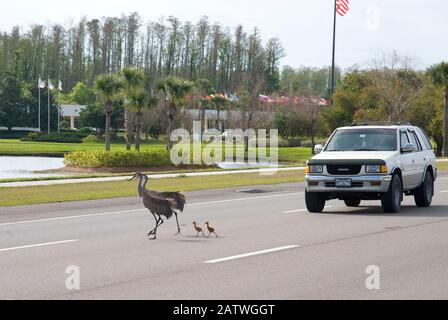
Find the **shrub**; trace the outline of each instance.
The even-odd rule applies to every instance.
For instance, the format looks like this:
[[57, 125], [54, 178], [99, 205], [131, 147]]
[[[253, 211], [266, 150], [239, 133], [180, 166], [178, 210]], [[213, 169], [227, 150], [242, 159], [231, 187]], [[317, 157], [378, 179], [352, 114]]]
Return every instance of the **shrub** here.
[[65, 121], [61, 121], [59, 124], [61, 129], [70, 129], [70, 124], [69, 122], [64, 120]]
[[154, 150], [152, 151], [144, 151], [140, 152], [132, 151], [117, 151], [111, 152], [101, 151], [89, 152], [83, 151], [70, 153], [65, 155], [64, 163], [69, 166], [75, 167], [86, 168], [111, 167], [155, 167], [171, 165], [170, 154], [167, 150]]
[[76, 133], [68, 132], [60, 132], [62, 133], [58, 133], [44, 134], [39, 136], [37, 140], [37, 141], [46, 142], [68, 143], [82, 143], [82, 137]]
[[86, 137], [90, 135], [98, 133], [95, 130], [90, 128], [85, 127], [80, 129], [77, 131], [81, 134], [85, 135]]
[[0, 130], [0, 139], [19, 139], [27, 137], [28, 134], [32, 132], [26, 131], [10, 131], [12, 132], [2, 130], [1, 132]]

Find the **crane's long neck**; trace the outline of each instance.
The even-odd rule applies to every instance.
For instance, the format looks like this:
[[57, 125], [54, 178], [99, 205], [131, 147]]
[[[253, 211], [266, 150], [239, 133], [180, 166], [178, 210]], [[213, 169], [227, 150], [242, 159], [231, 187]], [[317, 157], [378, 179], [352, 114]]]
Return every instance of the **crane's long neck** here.
[[[139, 178], [139, 182], [138, 189], [139, 195], [142, 199], [144, 192], [144, 187], [142, 183], [143, 183], [143, 178], [141, 175]], [[146, 181], [145, 184], [146, 186]]]
[[146, 185], [147, 185], [149, 179], [148, 176], [145, 175], [144, 178], [145, 180], [143, 184], [143, 189], [146, 189]]

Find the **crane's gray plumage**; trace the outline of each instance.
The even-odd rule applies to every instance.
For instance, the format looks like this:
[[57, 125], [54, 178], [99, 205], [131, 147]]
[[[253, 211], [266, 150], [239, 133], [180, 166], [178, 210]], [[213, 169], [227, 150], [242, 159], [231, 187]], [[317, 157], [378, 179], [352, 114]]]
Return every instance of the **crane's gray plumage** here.
[[183, 212], [186, 204], [185, 196], [178, 192], [158, 192], [146, 189], [146, 186], [149, 179], [147, 175], [137, 172], [131, 180], [139, 179], [138, 191], [139, 195], [142, 200], [144, 205], [153, 215], [156, 221], [156, 227], [148, 233], [148, 237], [154, 235], [154, 239], [156, 239], [158, 227], [164, 223], [162, 217], [169, 219], [174, 215], [176, 219], [178, 230], [177, 236], [181, 232], [178, 221], [177, 212], [176, 210]]

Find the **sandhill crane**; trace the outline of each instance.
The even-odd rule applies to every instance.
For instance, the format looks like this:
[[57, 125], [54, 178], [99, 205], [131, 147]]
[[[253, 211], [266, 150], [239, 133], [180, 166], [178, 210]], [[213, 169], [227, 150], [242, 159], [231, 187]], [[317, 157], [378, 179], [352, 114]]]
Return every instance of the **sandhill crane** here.
[[204, 233], [202, 228], [197, 225], [196, 220], [195, 222], [194, 220], [193, 225], [197, 233], [196, 237], [198, 237], [201, 232], [203, 236], [206, 237]]
[[157, 236], [157, 230], [164, 222], [162, 217], [169, 219], [175, 214], [178, 231], [175, 235], [179, 235], [181, 232], [178, 220], [178, 214], [176, 210], [183, 212], [186, 203], [185, 196], [178, 192], [158, 192], [146, 189], [146, 185], [149, 179], [148, 176], [138, 172], [131, 178], [131, 180], [139, 179], [138, 190], [139, 195], [142, 200], [144, 205], [154, 216], [156, 223], [156, 227], [148, 233], [148, 237], [154, 236], [153, 240], [155, 240]]
[[215, 233], [215, 228], [211, 227], [209, 222], [206, 222], [205, 224], [207, 227], [209, 233], [208, 236], [209, 238], [211, 234], [214, 234], [217, 238], [218, 236], [216, 232]]

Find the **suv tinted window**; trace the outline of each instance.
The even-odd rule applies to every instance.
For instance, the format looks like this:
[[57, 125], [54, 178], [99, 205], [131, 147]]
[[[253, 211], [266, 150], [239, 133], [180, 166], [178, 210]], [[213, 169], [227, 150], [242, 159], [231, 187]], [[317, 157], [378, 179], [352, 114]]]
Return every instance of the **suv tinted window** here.
[[421, 140], [425, 146], [426, 149], [429, 150], [433, 150], [433, 147], [425, 131], [420, 128], [417, 128], [417, 132], [418, 132], [421, 139]]
[[415, 145], [417, 149], [417, 151], [422, 151], [422, 148], [417, 136], [416, 135], [415, 131], [411, 131], [410, 129], [409, 134], [409, 136], [411, 143]]
[[358, 129], [341, 129], [337, 130], [329, 142], [325, 151], [393, 151], [397, 150], [397, 131], [393, 129], [373, 129], [362, 128]]

